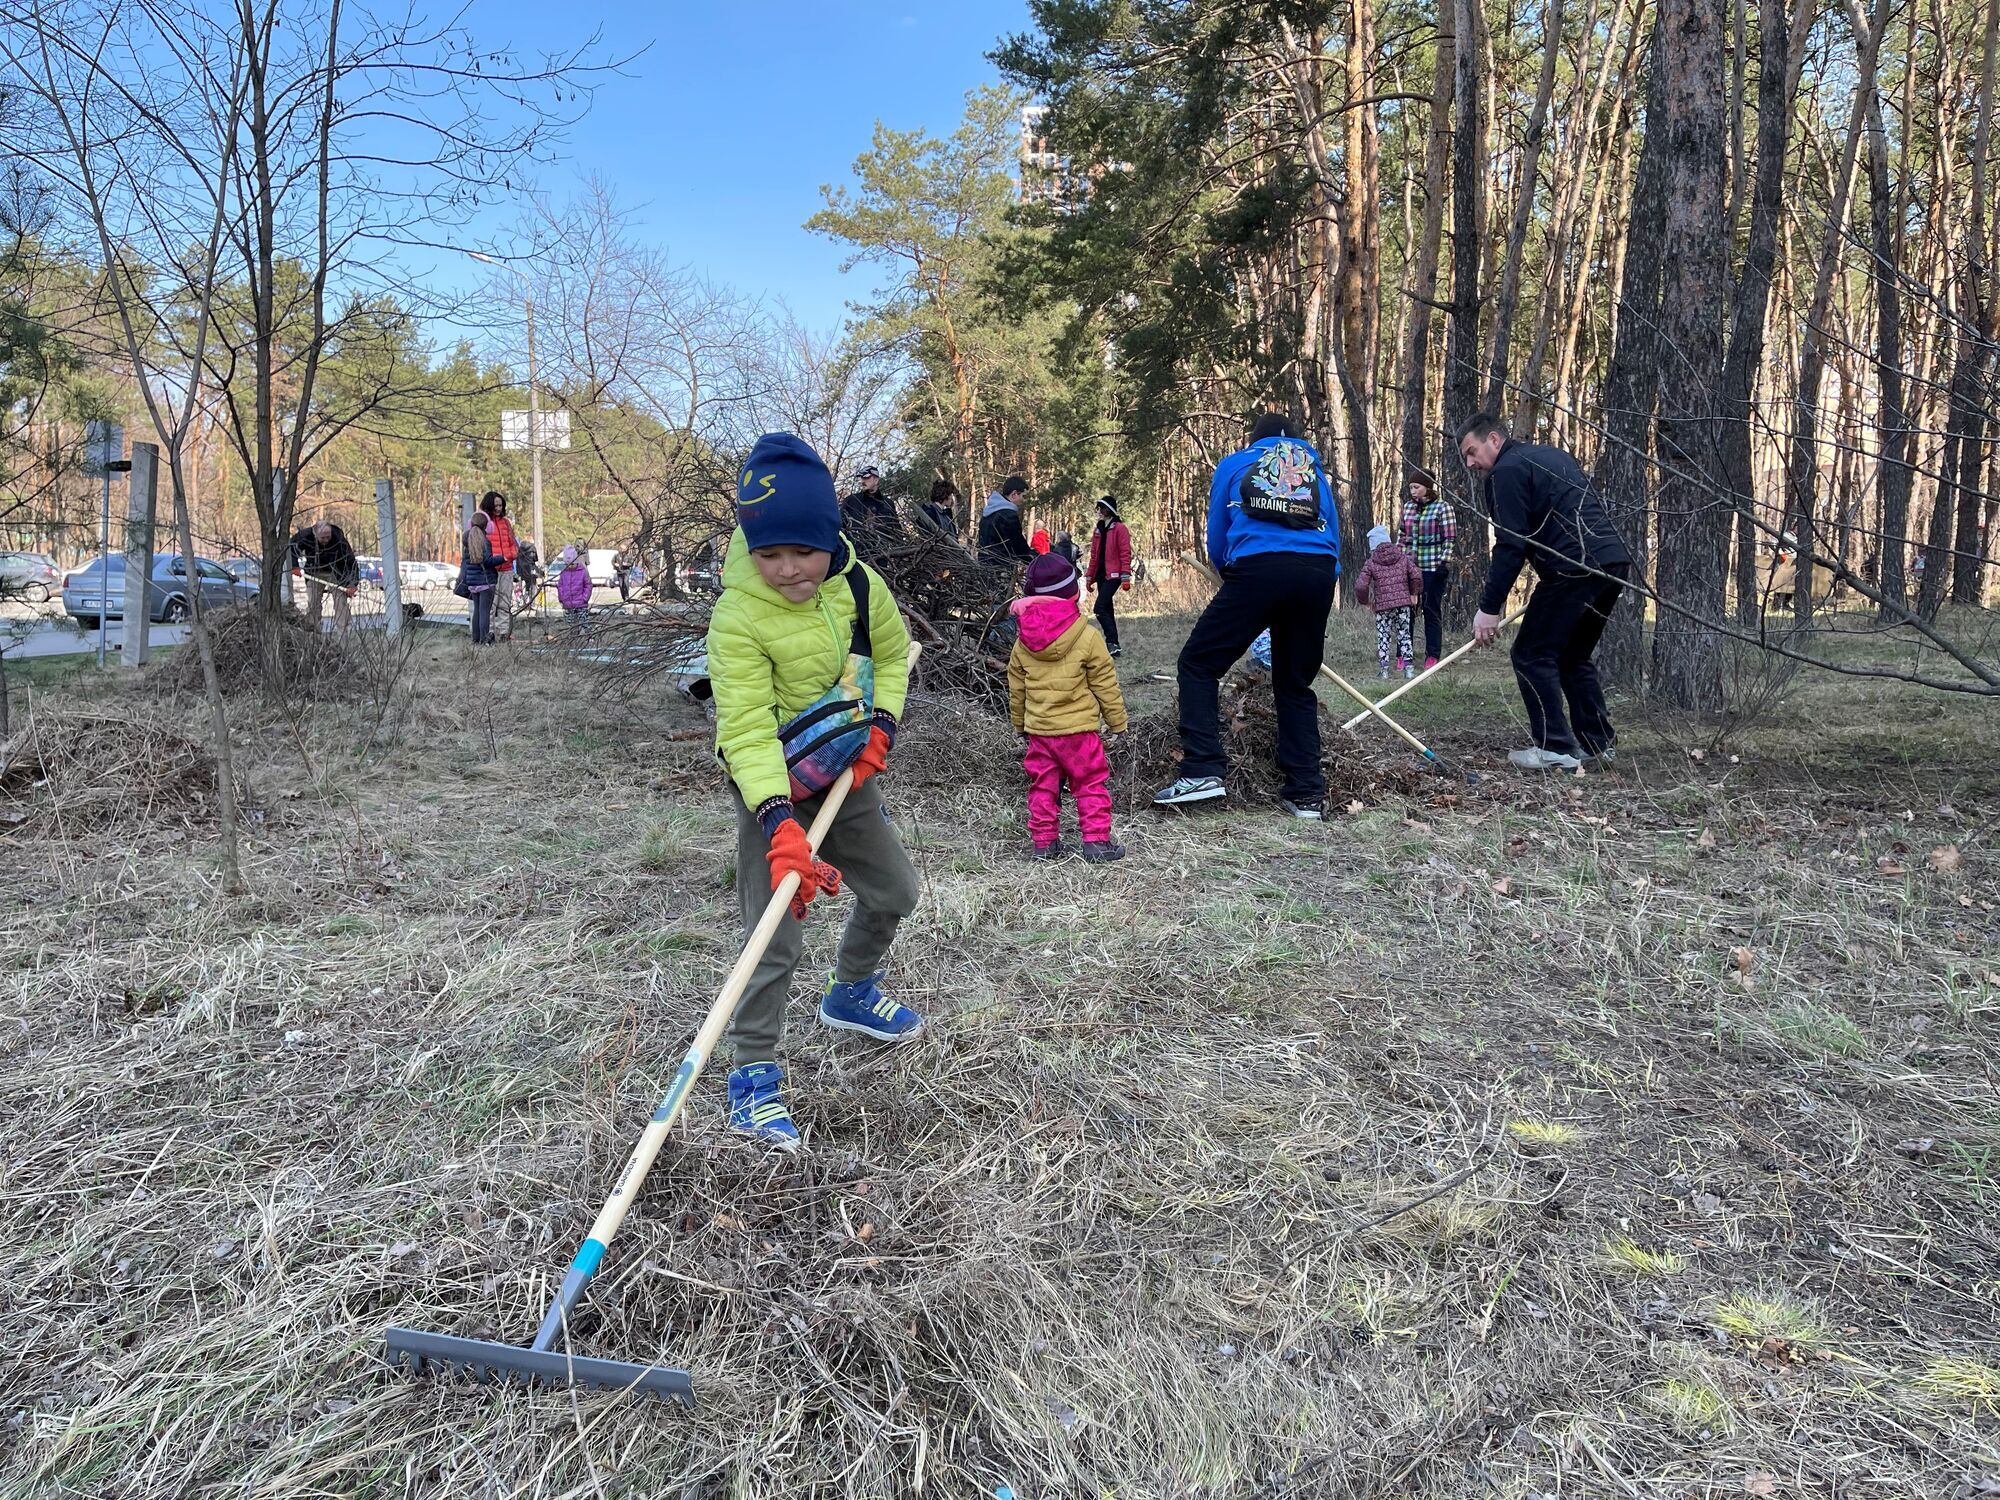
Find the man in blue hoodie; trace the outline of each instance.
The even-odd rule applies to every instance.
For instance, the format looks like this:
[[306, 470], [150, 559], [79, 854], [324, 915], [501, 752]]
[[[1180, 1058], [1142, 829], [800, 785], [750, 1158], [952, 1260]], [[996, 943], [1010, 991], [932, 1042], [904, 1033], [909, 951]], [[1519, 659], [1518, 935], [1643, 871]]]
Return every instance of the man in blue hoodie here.
[[1338, 574], [1339, 537], [1334, 495], [1318, 453], [1282, 416], [1267, 412], [1255, 422], [1248, 447], [1221, 460], [1211, 483], [1206, 550], [1223, 584], [1196, 624], [1178, 659], [1181, 775], [1154, 797], [1155, 806], [1175, 806], [1223, 798], [1227, 760], [1220, 738], [1218, 682], [1264, 630], [1271, 630], [1273, 687], [1278, 733], [1277, 761], [1284, 780], [1282, 806], [1294, 817], [1318, 820], [1323, 814], [1325, 788], [1314, 682], [1323, 658], [1325, 631]]

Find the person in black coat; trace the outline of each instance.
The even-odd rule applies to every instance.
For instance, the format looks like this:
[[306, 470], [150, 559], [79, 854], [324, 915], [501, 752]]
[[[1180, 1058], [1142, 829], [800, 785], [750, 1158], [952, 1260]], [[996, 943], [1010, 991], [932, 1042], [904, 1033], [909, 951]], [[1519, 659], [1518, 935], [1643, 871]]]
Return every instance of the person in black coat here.
[[1032, 562], [1037, 556], [1025, 535], [1019, 509], [1019, 498], [1029, 490], [1026, 481], [1018, 474], [1004, 480], [997, 494], [990, 496], [982, 511], [977, 540], [979, 558], [983, 562]]
[[306, 587], [305, 613], [315, 630], [321, 625], [326, 596], [331, 593], [336, 627], [345, 631], [351, 624], [350, 600], [358, 590], [361, 575], [357, 556], [343, 529], [323, 519], [294, 533], [289, 545], [291, 568], [304, 576]]
[[859, 488], [842, 502], [842, 524], [864, 558], [869, 555], [873, 543], [902, 535], [903, 527], [893, 502], [881, 493], [879, 471], [871, 464], [861, 471]]
[[959, 536], [958, 525], [950, 504], [959, 497], [956, 487], [948, 480], [940, 479], [932, 485], [929, 499], [918, 508], [917, 523], [919, 527], [956, 540]]
[[1500, 421], [1482, 412], [1460, 423], [1456, 433], [1460, 455], [1471, 473], [1483, 480], [1484, 504], [1495, 526], [1492, 557], [1473, 623], [1474, 637], [1484, 645], [1497, 636], [1506, 599], [1524, 564], [1532, 564], [1538, 579], [1509, 654], [1530, 722], [1532, 747], [1510, 753], [1510, 761], [1525, 769], [1577, 769], [1585, 758], [1607, 763], [1614, 757], [1615, 736], [1592, 656], [1628, 577], [1631, 559], [1587, 475], [1571, 455], [1553, 446], [1513, 441]]

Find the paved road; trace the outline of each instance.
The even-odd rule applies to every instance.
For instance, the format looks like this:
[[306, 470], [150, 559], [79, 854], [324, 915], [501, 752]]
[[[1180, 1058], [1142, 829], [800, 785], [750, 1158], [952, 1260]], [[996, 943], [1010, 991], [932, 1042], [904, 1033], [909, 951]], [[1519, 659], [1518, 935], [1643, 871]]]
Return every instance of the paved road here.
[[[16, 644], [10, 644], [16, 634], [7, 627], [14, 622], [0, 622], [0, 646], [4, 646], [9, 660], [16, 660], [96, 653], [98, 636], [96, 629], [80, 630], [72, 620], [41, 620], [28, 626], [24, 637]], [[153, 650], [179, 644], [187, 638], [188, 626], [155, 623], [149, 627], [148, 642]], [[116, 653], [122, 646], [122, 622], [112, 621], [107, 624], [105, 632], [107, 651]]]

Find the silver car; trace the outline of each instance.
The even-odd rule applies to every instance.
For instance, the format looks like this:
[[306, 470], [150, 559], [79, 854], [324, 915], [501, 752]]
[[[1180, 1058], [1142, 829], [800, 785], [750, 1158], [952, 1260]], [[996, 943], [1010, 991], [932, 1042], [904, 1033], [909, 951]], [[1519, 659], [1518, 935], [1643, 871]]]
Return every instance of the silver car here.
[[[122, 619], [125, 603], [125, 557], [116, 553], [108, 559], [98, 558], [66, 575], [63, 585], [64, 610], [86, 627], [97, 625], [100, 618]], [[147, 597], [149, 618], [157, 622], [178, 623], [192, 616], [191, 595], [186, 567], [179, 556], [157, 556], [154, 561]], [[197, 557], [194, 565], [204, 609], [216, 610], [258, 598], [257, 585], [238, 580], [214, 560]]]
[[52, 559], [45, 554], [25, 552], [0, 552], [0, 598], [19, 597], [32, 604], [46, 603], [60, 587], [60, 574]]

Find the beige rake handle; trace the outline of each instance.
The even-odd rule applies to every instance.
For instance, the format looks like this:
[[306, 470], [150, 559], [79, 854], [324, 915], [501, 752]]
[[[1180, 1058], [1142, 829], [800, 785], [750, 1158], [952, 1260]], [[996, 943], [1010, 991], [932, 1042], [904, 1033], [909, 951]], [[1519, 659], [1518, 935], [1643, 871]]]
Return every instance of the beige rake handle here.
[[[800, 882], [796, 872], [787, 875], [777, 886], [670, 1083], [577, 1254], [543, 1320], [532, 1348], [549, 1350], [631, 1208], [687, 1098], [731, 1020], [755, 970], [787, 912]], [[851, 766], [833, 783], [808, 831], [808, 844], [816, 852], [854, 784]], [[907, 660], [913, 669], [922, 647], [912, 642]]]
[[1355, 687], [1331, 668], [1322, 664], [1320, 668], [1321, 673], [1334, 681], [1353, 698], [1364, 706], [1363, 718], [1370, 713], [1379, 718], [1412, 747], [1435, 766], [1439, 764], [1436, 754]]
[[[1371, 709], [1378, 709], [1398, 699], [1476, 648], [1479, 643], [1474, 639], [1467, 642], [1379, 700], [1372, 700], [1370, 709], [1365, 709], [1342, 724], [1341, 729], [1351, 731], [1368, 717]], [[1504, 617], [1498, 628], [1503, 629], [1516, 622], [1525, 611], [1525, 606]]]

